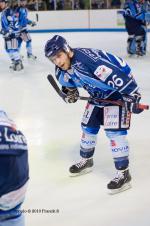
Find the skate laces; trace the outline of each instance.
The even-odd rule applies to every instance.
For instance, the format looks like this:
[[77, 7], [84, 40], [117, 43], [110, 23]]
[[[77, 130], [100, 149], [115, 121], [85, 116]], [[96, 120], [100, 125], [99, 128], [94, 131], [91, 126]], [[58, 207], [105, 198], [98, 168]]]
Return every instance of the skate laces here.
[[86, 162], [87, 164], [87, 159], [81, 159], [81, 161], [75, 165], [79, 168], [80, 168], [84, 166], [85, 166]]
[[121, 178], [122, 180], [124, 177], [123, 171], [117, 171], [116, 176], [111, 180], [114, 182], [119, 182]]

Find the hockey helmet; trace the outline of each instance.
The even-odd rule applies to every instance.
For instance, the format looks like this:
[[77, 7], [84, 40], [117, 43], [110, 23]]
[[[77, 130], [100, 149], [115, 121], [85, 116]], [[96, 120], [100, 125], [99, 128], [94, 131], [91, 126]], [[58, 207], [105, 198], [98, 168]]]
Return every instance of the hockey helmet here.
[[56, 35], [54, 37], [48, 40], [45, 46], [45, 56], [49, 58], [53, 57], [54, 56], [60, 51], [62, 50], [66, 52], [69, 52], [70, 48], [71, 49], [67, 42], [62, 36]]
[[8, 0], [0, 0], [0, 4], [2, 2], [8, 3]]
[[11, 0], [9, 1], [10, 5], [9, 3], [10, 8], [14, 8], [17, 7], [18, 3], [18, 0]]

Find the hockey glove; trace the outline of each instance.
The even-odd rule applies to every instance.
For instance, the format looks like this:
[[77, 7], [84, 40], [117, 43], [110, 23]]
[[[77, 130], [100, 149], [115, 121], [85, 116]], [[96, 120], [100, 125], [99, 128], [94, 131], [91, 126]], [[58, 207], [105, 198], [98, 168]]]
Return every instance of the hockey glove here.
[[125, 102], [125, 105], [128, 111], [132, 112], [130, 113], [138, 114], [144, 111], [142, 110], [144, 109], [139, 109], [138, 105], [140, 101], [141, 97], [140, 93], [135, 93], [132, 97], [134, 98], [133, 102]]
[[3, 37], [6, 39], [10, 39], [15, 38], [15, 36], [13, 32], [12, 34], [12, 30], [10, 30], [6, 32], [3, 32]]
[[74, 103], [78, 100], [79, 94], [78, 89], [77, 88], [67, 87], [62, 86], [62, 91], [66, 96], [64, 99], [66, 103]]
[[37, 25], [36, 22], [33, 21], [29, 24], [33, 27]]

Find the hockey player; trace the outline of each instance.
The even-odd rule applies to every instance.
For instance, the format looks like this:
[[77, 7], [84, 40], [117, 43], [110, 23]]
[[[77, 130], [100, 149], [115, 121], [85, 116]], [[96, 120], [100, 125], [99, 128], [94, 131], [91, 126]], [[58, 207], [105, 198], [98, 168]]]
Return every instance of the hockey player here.
[[20, 130], [17, 129], [14, 123], [3, 110], [0, 110], [0, 226], [24, 226], [24, 217], [20, 208], [24, 200], [27, 188], [28, 181], [29, 177], [28, 154], [28, 149], [26, 139]]
[[[72, 49], [67, 43], [65, 39], [58, 35], [56, 35], [46, 42], [45, 49], [45, 55], [50, 61], [56, 65], [56, 78], [62, 86], [62, 90], [66, 96], [64, 100], [68, 103], [74, 103], [78, 100], [79, 94], [78, 87], [81, 87], [87, 91], [93, 99], [87, 103], [81, 124], [83, 133], [80, 144], [80, 153], [81, 159], [78, 163], [71, 166], [69, 170], [72, 176], [79, 175], [91, 170], [93, 165], [93, 157], [96, 145], [97, 135], [101, 126], [103, 125], [107, 136], [110, 141], [110, 145], [117, 174], [107, 185], [108, 190], [112, 193], [115, 193], [121, 191], [130, 187], [131, 176], [129, 172], [129, 145], [127, 139], [127, 131], [130, 126], [130, 119], [131, 113], [139, 113], [143, 111], [137, 108], [136, 102], [137, 104], [141, 97], [138, 86], [131, 73], [131, 70], [124, 60], [116, 56], [101, 50], [84, 48], [76, 48]], [[120, 100], [125, 101], [125, 105], [123, 106], [114, 105], [114, 104], [99, 103], [95, 98], [100, 98], [112, 100]], [[135, 102], [133, 103], [126, 102], [127, 95], [133, 98]]]
[[11, 1], [9, 8], [7, 0], [0, 0], [0, 8], [3, 10], [1, 14], [1, 26], [2, 28], [1, 32], [3, 36], [4, 39], [6, 52], [7, 52], [12, 62], [12, 64], [11, 68], [15, 71], [19, 71], [23, 69], [23, 65], [21, 59], [18, 49], [18, 42], [19, 30], [18, 21], [18, 17], [15, 11], [15, 2]]
[[25, 41], [26, 43], [27, 54], [27, 58], [35, 60], [37, 57], [33, 55], [32, 50], [32, 40], [27, 27], [29, 25], [31, 25], [32, 27], [37, 25], [36, 24], [35, 22], [28, 19], [28, 11], [26, 7], [27, 1], [25, 0], [19, 0], [19, 5], [17, 9], [19, 16], [19, 25], [20, 33], [19, 44], [19, 48], [21, 47], [22, 41]]
[[125, 26], [129, 36], [127, 42], [127, 51], [129, 55], [131, 55], [135, 54], [139, 56], [142, 56], [146, 54], [147, 40], [147, 29], [145, 15], [147, 13], [148, 7], [147, 1], [143, 0], [126, 0], [125, 4], [124, 5], [124, 12]]

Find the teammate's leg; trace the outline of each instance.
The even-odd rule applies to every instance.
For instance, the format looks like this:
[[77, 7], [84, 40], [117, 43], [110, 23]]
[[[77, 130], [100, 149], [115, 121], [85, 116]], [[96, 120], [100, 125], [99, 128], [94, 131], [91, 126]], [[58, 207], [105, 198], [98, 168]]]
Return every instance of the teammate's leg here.
[[12, 63], [13, 64], [9, 67], [11, 68], [15, 71], [19, 71], [23, 69], [23, 67], [19, 52], [18, 47], [18, 40], [16, 38], [10, 39], [12, 38], [7, 38], [3, 39], [5, 40], [5, 49], [8, 54], [10, 59], [11, 59]]
[[30, 35], [28, 31], [29, 30], [24, 30], [21, 34], [22, 41], [23, 39], [26, 43], [26, 47], [28, 60], [29, 59], [34, 59], [34, 61], [37, 57], [33, 55], [32, 50], [32, 40]]
[[140, 25], [136, 32], [135, 36], [136, 44], [136, 53], [138, 56], [142, 56], [146, 54], [147, 42], [147, 38], [146, 34], [147, 36], [147, 31], [146, 27], [142, 25], [141, 27]]

